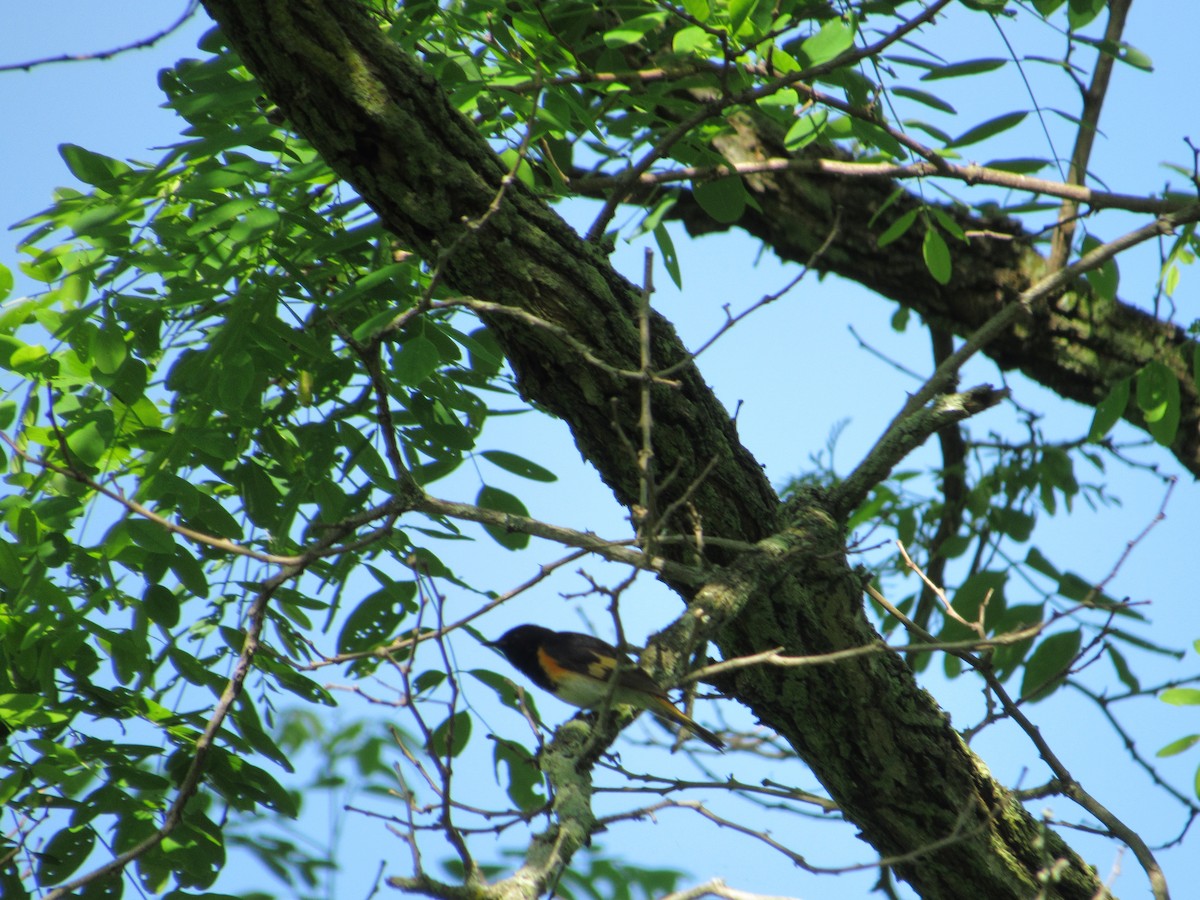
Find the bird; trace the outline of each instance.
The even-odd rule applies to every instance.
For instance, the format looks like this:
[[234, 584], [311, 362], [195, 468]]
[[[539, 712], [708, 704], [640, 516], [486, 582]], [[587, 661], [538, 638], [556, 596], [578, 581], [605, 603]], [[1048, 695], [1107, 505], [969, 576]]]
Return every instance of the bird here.
[[[675, 706], [664, 689], [649, 675], [625, 655], [603, 640], [590, 635], [573, 632], [557, 632], [531, 623], [513, 628], [487, 645], [500, 651], [512, 665], [540, 687], [567, 703], [581, 708], [592, 709], [603, 706], [610, 696], [612, 703], [645, 709], [690, 731], [714, 749], [724, 752], [725, 744], [718, 736], [699, 725]], [[611, 680], [619, 660], [624, 661], [613, 687]]]

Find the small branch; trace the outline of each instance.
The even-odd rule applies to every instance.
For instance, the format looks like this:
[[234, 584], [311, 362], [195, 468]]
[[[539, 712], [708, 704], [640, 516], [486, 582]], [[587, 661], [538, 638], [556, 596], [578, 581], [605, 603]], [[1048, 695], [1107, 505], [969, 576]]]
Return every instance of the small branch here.
[[653, 557], [618, 542], [608, 541], [593, 534], [546, 523], [532, 518], [501, 512], [467, 504], [437, 499], [427, 495], [422, 499], [417, 501], [413, 508], [434, 517], [441, 516], [465, 520], [539, 537], [558, 543], [583, 549], [609, 560], [656, 572], [685, 584], [703, 584], [705, 575], [694, 568], [659, 557]]
[[881, 653], [906, 653], [936, 651], [955, 653], [980, 651], [1018, 643], [1035, 637], [1043, 631], [1048, 623], [1040, 623], [1023, 629], [994, 636], [962, 641], [925, 641], [902, 645], [893, 645], [880, 642], [826, 653], [800, 656], [785, 656], [781, 647], [712, 664], [690, 672], [681, 682], [706, 681], [733, 670], [759, 665], [768, 665], [782, 667], [798, 667], [831, 664], [863, 656]]
[[[1068, 173], [1068, 183], [1082, 186], [1087, 179], [1087, 170], [1110, 78], [1115, 62], [1114, 55], [1099, 50], [1091, 83], [1084, 93], [1080, 121]], [[1077, 202], [1069, 198], [1060, 207], [1057, 224], [1047, 262], [1048, 268], [1052, 271], [1063, 267], [1069, 255], [1074, 235], [1078, 212]], [[1119, 45], [1132, 0], [1112, 0], [1108, 3], [1109, 15], [1104, 40], [1112, 46]]]
[[666, 895], [661, 900], [700, 900], [705, 897], [717, 897], [726, 900], [797, 900], [795, 898], [773, 895], [764, 895], [740, 890], [729, 887], [723, 879], [715, 878], [703, 884]]
[[947, 617], [965, 628], [978, 634], [981, 640], [986, 640], [986, 631], [984, 620], [987, 604], [991, 597], [990, 590], [985, 596], [980, 606], [977, 619], [974, 623], [968, 621], [954, 609], [944, 589], [932, 580], [923, 569], [915, 564], [909, 555], [906, 548], [902, 542], [897, 539], [896, 544], [907, 567], [916, 573], [925, 586], [941, 602]]
[[[936, 177], [953, 179], [969, 185], [984, 184], [1065, 199], [1092, 209], [1115, 209], [1157, 215], [1177, 211], [1195, 201], [1188, 199], [1158, 199], [1142, 196], [1094, 190], [1089, 187], [1005, 171], [976, 164], [959, 165], [944, 161], [935, 164], [927, 161], [912, 163], [857, 162], [837, 159], [772, 158], [741, 163], [725, 162], [710, 166], [677, 168], [664, 172], [648, 172], [638, 177], [639, 186], [656, 186], [684, 182], [702, 182], [733, 174], [744, 175], [788, 171], [818, 175], [906, 180]], [[571, 187], [586, 193], [602, 193], [615, 188], [621, 176], [603, 175], [583, 175], [570, 178]], [[931, 156], [936, 151], [922, 147]], [[1009, 237], [1001, 234], [991, 234], [996, 238]]]
[[736, 315], [729, 314], [729, 304], [725, 305], [726, 321], [699, 348], [688, 354], [686, 359], [658, 372], [658, 376], [670, 376], [693, 361], [717, 342], [722, 336], [747, 317], [766, 306], [779, 300], [799, 284], [831, 246], [839, 231], [841, 214], [840, 209], [835, 212], [833, 221], [825, 238], [805, 263], [800, 272], [790, 280], [779, 290], [764, 296]]
[[[400, 331], [410, 322], [434, 307], [434, 296], [444, 277], [446, 265], [467, 238], [477, 233], [499, 211], [509, 187], [517, 179], [520, 166], [524, 164], [532, 141], [536, 117], [530, 117], [518, 148], [514, 162], [502, 177], [499, 186], [485, 210], [473, 219], [466, 216], [461, 217], [462, 229], [438, 253], [427, 284], [418, 303], [398, 315], [373, 337], [374, 343], [380, 343], [389, 335]], [[540, 96], [540, 88], [532, 97], [532, 106], [536, 109]]]
[[587, 550], [577, 550], [554, 562], [540, 566], [538, 573], [517, 587], [503, 593], [477, 608], [459, 620], [436, 630], [428, 630], [402, 637], [385, 646], [368, 650], [325, 656], [318, 660], [300, 665], [290, 660], [284, 660], [299, 671], [311, 671], [331, 665], [335, 665], [369, 657], [389, 658], [399, 651], [411, 648], [424, 641], [436, 639], [459, 629], [540, 583], [561, 567], [574, 562], [588, 554]]
[[[555, 323], [537, 316], [523, 309], [472, 297], [463, 296], [431, 302], [430, 309], [442, 309], [462, 307], [478, 314], [502, 315], [511, 317], [531, 327], [544, 329], [563, 341], [586, 362], [616, 377], [634, 380], [643, 378], [640, 370], [619, 368], [608, 363], [596, 356], [592, 349], [576, 338], [565, 328]], [[653, 373], [650, 378], [655, 382], [672, 387], [679, 387], [680, 383]]]
[[902, 457], [893, 456], [897, 449], [924, 431], [923, 440], [937, 428], [967, 416], [949, 417], [931, 429], [926, 418], [915, 428], [905, 422], [954, 385], [962, 365], [993, 339], [1011, 327], [1018, 318], [1032, 311], [1036, 305], [1052, 296], [1082, 274], [1097, 268], [1112, 258], [1138, 244], [1160, 235], [1172, 233], [1177, 226], [1200, 220], [1200, 204], [1192, 204], [1184, 209], [1159, 216], [1153, 221], [1094, 249], [1071, 265], [1048, 274], [1022, 293], [1014, 302], [1000, 310], [974, 332], [961, 347], [943, 361], [920, 389], [911, 396], [857, 469], [838, 487], [834, 507], [844, 516], [858, 505], [874, 485], [879, 483]]
[[12, 71], [28, 71], [34, 68], [56, 63], [98, 61], [107, 60], [130, 51], [152, 47], [181, 28], [195, 13], [199, 7], [199, 0], [189, 0], [183, 12], [174, 22], [163, 29], [149, 36], [109, 50], [82, 54], [63, 54], [15, 63], [0, 64], [0, 73]]
[[1008, 395], [1007, 389], [997, 390], [988, 385], [981, 385], [966, 392], [939, 396], [931, 405], [913, 410], [899, 421], [894, 421], [861, 463], [835, 490], [833, 506], [843, 517], [856, 508], [874, 486], [882, 482], [899, 462], [937, 431], [995, 406]]
[[654, 555], [654, 538], [661, 525], [658, 514], [656, 476], [654, 462], [652, 396], [651, 297], [653, 293], [653, 251], [645, 248], [643, 283], [639, 297], [638, 320], [640, 367], [640, 408], [638, 424], [641, 435], [641, 445], [636, 455], [639, 485], [639, 508], [634, 510], [633, 518], [638, 535], [638, 544], [645, 553]]
[[[943, 583], [947, 558], [942, 552], [946, 542], [957, 536], [962, 524], [967, 492], [965, 470], [966, 446], [962, 430], [955, 423], [939, 430], [937, 434], [942, 457], [942, 468], [940, 490], [943, 502], [937, 528], [928, 547], [929, 558], [926, 567], [931, 583], [936, 586]], [[935, 368], [951, 356], [954, 350], [952, 333], [932, 324], [930, 330]], [[935, 593], [929, 586], [923, 588], [915, 606], [913, 620], [923, 627], [927, 627], [933, 608]]]

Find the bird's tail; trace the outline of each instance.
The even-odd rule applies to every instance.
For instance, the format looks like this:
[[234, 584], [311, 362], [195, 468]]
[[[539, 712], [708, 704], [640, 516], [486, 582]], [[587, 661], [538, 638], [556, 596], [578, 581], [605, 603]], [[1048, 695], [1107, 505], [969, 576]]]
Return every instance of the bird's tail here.
[[688, 716], [673, 705], [668, 699], [656, 697], [652, 711], [661, 717], [681, 726], [694, 734], [707, 744], [722, 753], [725, 749], [725, 743], [715, 734], [699, 725]]

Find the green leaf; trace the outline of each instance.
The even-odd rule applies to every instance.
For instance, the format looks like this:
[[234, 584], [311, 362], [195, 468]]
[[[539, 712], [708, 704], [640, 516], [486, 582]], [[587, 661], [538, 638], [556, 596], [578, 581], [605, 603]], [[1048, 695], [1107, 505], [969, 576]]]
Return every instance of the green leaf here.
[[1009, 0], [963, 0], [964, 5], [973, 10], [987, 12], [994, 14], [998, 14], [1003, 12]]
[[209, 591], [209, 585], [203, 567], [187, 548], [183, 546], [178, 546], [168, 565], [172, 572], [186, 591], [196, 597], [206, 597]]
[[1130, 668], [1123, 654], [1110, 644], [1105, 643], [1105, 647], [1119, 679], [1130, 691], [1140, 692], [1141, 688], [1139, 680]]
[[654, 238], [659, 250], [664, 266], [677, 289], [682, 290], [682, 275], [678, 256], [671, 237], [665, 225], [659, 224], [653, 228]]
[[877, 246], [881, 248], [893, 242], [905, 234], [915, 221], [921, 210], [914, 208], [909, 210], [895, 220], [877, 239]]
[[850, 119], [850, 132], [865, 146], [875, 148], [896, 160], [908, 158], [908, 152], [890, 132], [880, 126], [858, 119]]
[[687, 26], [677, 31], [672, 40], [672, 49], [676, 54], [683, 55], [699, 54], [704, 55], [712, 51], [716, 45], [714, 37], [705, 29], [698, 26]]
[[77, 829], [64, 829], [56, 833], [39, 852], [37, 869], [39, 882], [48, 885], [56, 884], [66, 879], [80, 867], [93, 850], [95, 843], [95, 834], [90, 826], [84, 826]]
[[1057, 589], [1059, 594], [1066, 599], [1077, 601], [1082, 601], [1095, 593], [1093, 585], [1089, 582], [1073, 572], [1066, 572], [1061, 575]]
[[508, 708], [518, 712], [522, 711], [520, 696], [515, 686], [511, 680], [487, 669], [471, 669], [469, 674], [492, 690], [496, 695], [501, 704]]
[[1024, 542], [1031, 536], [1035, 521], [1033, 516], [1021, 510], [1010, 508], [1001, 508], [995, 510], [989, 518], [1000, 533], [1005, 534], [1019, 542]]
[[1176, 755], [1183, 752], [1200, 743], [1200, 735], [1192, 734], [1178, 739], [1168, 744], [1159, 750], [1155, 755], [1160, 758]]
[[816, 139], [824, 129], [828, 120], [828, 114], [825, 109], [819, 108], [795, 121], [786, 134], [784, 140], [785, 148], [791, 152], [798, 151]]
[[752, 14], [758, 4], [759, 0], [728, 0], [728, 7], [730, 19], [730, 32], [735, 35], [740, 31], [743, 24]]
[[126, 521], [125, 526], [134, 543], [153, 553], [169, 555], [173, 555], [178, 547], [171, 532], [158, 523], [139, 517], [130, 516]]
[[804, 41], [801, 45], [800, 51], [806, 59], [808, 66], [818, 65], [833, 59], [853, 46], [857, 29], [839, 18], [830, 20], [824, 24], [818, 32]]
[[455, 757], [461, 754], [468, 742], [471, 734], [472, 720], [470, 713], [464, 710], [458, 712], [444, 720], [431, 734], [428, 749], [430, 753], [439, 756], [446, 756]]
[[693, 192], [697, 202], [705, 212], [722, 224], [734, 224], [741, 218], [747, 204], [748, 196], [739, 175], [731, 175], [724, 177], [696, 184]]
[[89, 466], [96, 466], [106, 454], [113, 439], [114, 422], [111, 411], [105, 410], [87, 414], [71, 427], [66, 436], [66, 442], [72, 453]]
[[[1119, 271], [1115, 258], [1110, 258], [1100, 266], [1085, 272], [1086, 279], [1098, 295], [1110, 301], [1116, 301], [1119, 284]], [[1085, 254], [1102, 245], [1103, 242], [1091, 235], [1087, 235], [1082, 242], [1082, 250]]]
[[986, 121], [968, 130], [950, 142], [947, 146], [954, 148], [966, 146], [979, 142], [1013, 128], [1026, 118], [1027, 112], [1022, 111], [1005, 114]]
[[941, 98], [929, 93], [912, 88], [901, 87], [891, 89], [894, 95], [906, 98], [946, 113], [956, 115], [957, 111], [951, 104]]
[[934, 279], [940, 284], [945, 285], [949, 283], [952, 275], [952, 265], [950, 253], [945, 241], [936, 227], [929, 225], [926, 230], [923, 242], [922, 253], [927, 268]]
[[700, 22], [706, 22], [712, 13], [710, 0], [683, 0], [683, 7], [687, 13]]
[[1094, 20], [1107, 5], [1108, 0], [1069, 0], [1068, 21], [1071, 30], [1077, 30], [1084, 27]]
[[150, 584], [144, 592], [142, 599], [142, 606], [150, 620], [164, 628], [171, 629], [178, 625], [180, 618], [180, 605], [175, 593], [165, 586], [160, 584]]
[[118, 177], [132, 171], [128, 165], [120, 161], [86, 149], [75, 144], [65, 143], [59, 145], [58, 150], [71, 173], [82, 182], [104, 189], [112, 186], [112, 182]]
[[557, 476], [549, 470], [521, 456], [503, 450], [489, 450], [480, 452], [482, 456], [492, 463], [505, 470], [524, 478], [542, 482], [553, 482], [557, 480]]
[[403, 346], [393, 359], [392, 364], [393, 373], [400, 384], [412, 386], [419, 385], [441, 365], [442, 359], [437, 347], [432, 341], [423, 336], [418, 336], [404, 342]]
[[14, 285], [14, 277], [12, 271], [6, 266], [0, 263], [0, 301], [5, 300], [11, 292]]
[[960, 63], [934, 67], [920, 77], [922, 81], [929, 81], [949, 78], [982, 74], [1002, 67], [1009, 61], [1002, 58], [981, 58]]
[[1147, 54], [1124, 42], [1114, 42], [1107, 40], [1099, 40], [1080, 35], [1075, 38], [1081, 42], [1095, 47], [1100, 53], [1127, 64], [1139, 70], [1149, 72], [1153, 72], [1153, 64], [1151, 59]]
[[1089, 432], [1088, 439], [1093, 442], [1097, 442], [1104, 438], [1122, 417], [1127, 407], [1130, 394], [1131, 379], [1125, 378], [1114, 382], [1108, 394], [1097, 406]]
[[1033, 4], [1035, 8], [1043, 17], [1047, 17], [1059, 8], [1067, 0], [1033, 0]]
[[400, 581], [387, 584], [361, 601], [345, 620], [337, 641], [338, 653], [353, 653], [367, 651], [386, 643], [396, 635], [400, 624], [407, 614], [414, 609], [413, 600], [416, 594], [416, 583], [409, 581]]
[[948, 212], [936, 206], [926, 208], [942, 230], [959, 241], [966, 242], [967, 240], [966, 234], [961, 226]]
[[1200, 705], [1200, 689], [1192, 688], [1172, 688], [1163, 691], [1159, 696], [1159, 699], [1171, 705]]
[[1043, 158], [1020, 157], [1015, 158], [991, 160], [985, 163], [983, 167], [1011, 173], [1028, 175], [1035, 173], [1050, 165], [1050, 161]]
[[93, 333], [89, 348], [93, 363], [100, 372], [106, 375], [113, 375], [119, 370], [126, 357], [126, 344], [123, 336], [113, 325], [106, 325]]
[[506, 791], [511, 800], [523, 811], [530, 812], [542, 808], [546, 802], [544, 795], [538, 792], [542, 782], [542, 776], [536, 761], [524, 747], [514, 742], [497, 738], [494, 749], [494, 762], [497, 778], [500, 779], [500, 767], [504, 764], [508, 773]]
[[1165, 364], [1155, 360], [1148, 363], [1137, 376], [1136, 398], [1146, 423], [1146, 429], [1157, 442], [1168, 447], [1174, 442], [1178, 429], [1181, 414], [1180, 391], [1179, 382], [1175, 375]]
[[18, 588], [24, 580], [24, 574], [21, 559], [14, 544], [0, 538], [0, 585], [13, 589]]
[[1079, 651], [1081, 644], [1081, 633], [1077, 630], [1050, 635], [1039, 644], [1027, 662], [1021, 688], [1021, 698], [1027, 701], [1036, 702], [1045, 699], [1062, 684]]
[[603, 36], [604, 44], [611, 48], [619, 48], [638, 43], [647, 33], [658, 28], [666, 21], [667, 15], [666, 11], [656, 11], [625, 21], [618, 26], [606, 32]]
[[[504, 490], [486, 485], [479, 490], [476, 500], [478, 506], [488, 509], [528, 518], [528, 511], [520, 499]], [[491, 525], [484, 525], [485, 530], [500, 545], [510, 550], [524, 549], [529, 544], [530, 536], [526, 534]]]

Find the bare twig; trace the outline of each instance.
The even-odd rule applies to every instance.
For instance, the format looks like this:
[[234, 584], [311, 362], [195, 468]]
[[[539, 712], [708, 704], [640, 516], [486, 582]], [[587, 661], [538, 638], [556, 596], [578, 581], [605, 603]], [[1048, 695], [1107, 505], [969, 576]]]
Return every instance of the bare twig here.
[[543, 538], [559, 543], [584, 549], [606, 559], [654, 571], [687, 584], [703, 584], [704, 574], [691, 567], [659, 557], [653, 557], [618, 542], [605, 540], [591, 533], [578, 531], [527, 517], [485, 509], [481, 507], [426, 496], [416, 504], [416, 509], [430, 515], [462, 519]]
[[[1098, 49], [1096, 63], [1091, 82], [1083, 94], [1083, 105], [1068, 174], [1068, 183], [1082, 186], [1086, 180], [1088, 166], [1098, 127], [1099, 120], [1115, 61], [1114, 55]], [[1046, 262], [1050, 271], [1063, 267], [1069, 255], [1077, 220], [1078, 206], [1074, 198], [1067, 198], [1059, 209], [1058, 224], [1053, 236], [1051, 249]], [[1107, 4], [1109, 12], [1104, 40], [1112, 48], [1120, 43], [1126, 19], [1132, 0], [1112, 0]]]
[[[863, 656], [881, 653], [901, 653], [924, 652], [934, 650], [953, 653], [980, 651], [1022, 642], [1036, 636], [1046, 628], [1049, 623], [1039, 623], [1026, 628], [1002, 634], [961, 641], [924, 641], [901, 645], [893, 645], [880, 642], [819, 654], [786, 656], [782, 647], [721, 661], [690, 672], [682, 679], [682, 683], [705, 681], [734, 670], [759, 665], [768, 665], [782, 667], [800, 667], [831, 664]], [[874, 598], [876, 594], [875, 588], [868, 588]], [[965, 625], [974, 628], [969, 622]]]
[[188, 0], [184, 10], [176, 20], [165, 28], [146, 37], [108, 50], [78, 54], [62, 54], [14, 63], [0, 64], [0, 72], [19, 71], [28, 71], [34, 68], [57, 63], [95, 61], [107, 60], [130, 51], [152, 47], [181, 28], [199, 9], [199, 0]]

